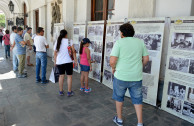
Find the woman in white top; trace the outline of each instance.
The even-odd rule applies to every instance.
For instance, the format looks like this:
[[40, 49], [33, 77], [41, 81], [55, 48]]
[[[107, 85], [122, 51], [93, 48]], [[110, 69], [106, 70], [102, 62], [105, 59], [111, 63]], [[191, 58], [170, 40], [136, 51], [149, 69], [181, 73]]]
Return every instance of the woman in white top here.
[[76, 67], [77, 65], [76, 53], [73, 45], [71, 41], [69, 44], [67, 37], [67, 32], [66, 30], [62, 30], [61, 29], [60, 34], [54, 47], [54, 63], [57, 67], [59, 71], [60, 76], [59, 77], [59, 93], [62, 97], [64, 95], [63, 86], [65, 74], [66, 73], [67, 75], [68, 91], [67, 95], [68, 97], [73, 96], [72, 86], [72, 82], [73, 66], [73, 61], [69, 55], [68, 48], [70, 45], [73, 51], [73, 54], [75, 61], [74, 60]]

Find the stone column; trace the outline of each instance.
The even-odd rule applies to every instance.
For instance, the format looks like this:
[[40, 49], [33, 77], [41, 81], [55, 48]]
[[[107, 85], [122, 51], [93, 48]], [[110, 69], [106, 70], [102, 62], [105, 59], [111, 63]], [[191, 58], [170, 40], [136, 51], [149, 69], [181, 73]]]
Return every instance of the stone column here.
[[74, 2], [74, 0], [63, 0], [62, 2], [63, 6], [62, 7], [63, 9], [62, 16], [63, 14], [62, 18], [63, 16], [63, 21], [65, 24], [65, 28], [68, 32], [69, 33], [68, 36], [69, 39], [72, 39], [73, 35], [73, 30], [74, 16], [74, 5], [75, 7]]

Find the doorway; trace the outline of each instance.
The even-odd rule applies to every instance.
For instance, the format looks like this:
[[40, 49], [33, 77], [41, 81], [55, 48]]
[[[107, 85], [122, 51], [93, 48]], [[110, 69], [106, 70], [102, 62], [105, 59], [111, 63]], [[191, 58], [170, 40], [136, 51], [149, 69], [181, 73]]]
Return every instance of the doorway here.
[[37, 32], [37, 28], [39, 27], [39, 10], [36, 10], [35, 13], [35, 24], [36, 30]]

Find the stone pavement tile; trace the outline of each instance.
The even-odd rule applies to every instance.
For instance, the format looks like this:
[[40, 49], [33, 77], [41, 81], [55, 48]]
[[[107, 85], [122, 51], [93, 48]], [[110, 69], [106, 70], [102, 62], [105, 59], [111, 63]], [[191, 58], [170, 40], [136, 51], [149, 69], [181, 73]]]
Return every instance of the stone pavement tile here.
[[92, 124], [87, 124], [87, 121], [86, 123], [80, 122], [77, 123], [70, 126], [90, 126]]
[[5, 121], [4, 112], [3, 108], [0, 108], [0, 126], [5, 126]]
[[66, 113], [60, 112], [59, 113], [55, 113], [51, 115], [46, 119], [49, 120], [55, 125], [53, 126], [69, 126], [72, 122], [70, 118], [69, 119], [68, 115], [64, 114]]
[[[193, 126], [194, 124], [191, 123], [183, 120], [181, 118], [181, 120], [178, 124], [178, 126]], [[194, 120], [193, 119], [193, 121], [194, 121]]]

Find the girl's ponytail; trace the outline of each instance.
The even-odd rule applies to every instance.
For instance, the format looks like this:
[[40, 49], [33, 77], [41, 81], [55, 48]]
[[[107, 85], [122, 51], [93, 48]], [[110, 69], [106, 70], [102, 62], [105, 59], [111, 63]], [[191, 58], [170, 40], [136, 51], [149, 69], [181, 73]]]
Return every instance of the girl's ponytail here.
[[83, 44], [84, 46], [83, 41], [81, 41], [79, 53], [81, 55], [83, 51]]
[[62, 30], [61, 29], [60, 34], [57, 40], [57, 47], [56, 48], [57, 52], [59, 52], [62, 40], [62, 39], [66, 37], [67, 33], [67, 31], [66, 30]]

